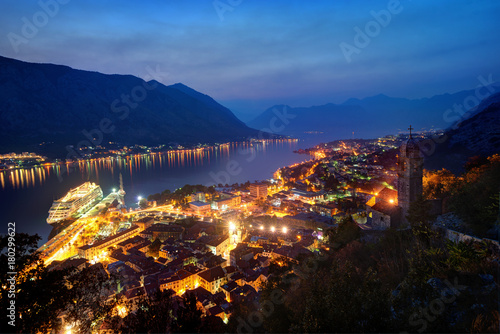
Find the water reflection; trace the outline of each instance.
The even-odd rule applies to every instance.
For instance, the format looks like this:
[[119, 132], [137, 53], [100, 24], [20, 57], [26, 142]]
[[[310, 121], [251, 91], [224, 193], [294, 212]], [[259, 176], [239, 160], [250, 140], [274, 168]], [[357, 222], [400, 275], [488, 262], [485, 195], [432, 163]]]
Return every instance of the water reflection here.
[[233, 142], [215, 146], [190, 150], [179, 150], [166, 152], [145, 154], [137, 154], [123, 157], [117, 156], [67, 163], [52, 164], [48, 163], [30, 168], [5, 170], [0, 172], [0, 189], [13, 189], [30, 188], [42, 185], [51, 177], [56, 177], [60, 180], [71, 173], [79, 172], [84, 179], [90, 176], [98, 180], [100, 171], [109, 171], [113, 175], [117, 173], [129, 173], [131, 179], [134, 173], [158, 169], [197, 167], [227, 159], [236, 154], [253, 155], [258, 151], [265, 155], [268, 148], [282, 148], [286, 146], [290, 148], [296, 148], [297, 140], [280, 139], [282, 140], [270, 140], [254, 142]]

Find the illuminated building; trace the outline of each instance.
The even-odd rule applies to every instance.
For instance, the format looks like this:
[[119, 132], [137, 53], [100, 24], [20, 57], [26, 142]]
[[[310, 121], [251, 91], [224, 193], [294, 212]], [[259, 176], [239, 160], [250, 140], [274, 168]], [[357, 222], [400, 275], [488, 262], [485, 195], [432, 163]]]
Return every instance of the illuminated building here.
[[205, 243], [206, 245], [209, 249], [214, 255], [222, 255], [226, 252], [228, 247], [230, 244], [230, 240], [229, 236], [225, 235], [224, 235], [217, 237], [210, 240]]
[[398, 157], [398, 165], [397, 169], [398, 179], [398, 184], [397, 199], [395, 190], [386, 188], [381, 191], [367, 203], [367, 208], [368, 216], [371, 221], [371, 226], [376, 229], [396, 228], [407, 222], [407, 216], [410, 205], [422, 195], [423, 162], [424, 160], [417, 141], [414, 140], [411, 133], [412, 127], [409, 127], [410, 133], [409, 137], [400, 147], [400, 153]]
[[268, 195], [268, 186], [267, 184], [259, 183], [252, 183], [254, 184], [250, 184], [249, 188], [250, 194], [251, 196], [256, 198], [259, 199], [266, 199]]
[[316, 192], [318, 193], [313, 192], [305, 191], [298, 189], [292, 189], [291, 191], [292, 193], [294, 198], [307, 203], [314, 204], [315, 202], [316, 201], [321, 200], [325, 197], [323, 192]]
[[114, 246], [118, 244], [123, 241], [135, 236], [141, 231], [139, 226], [136, 225], [126, 230], [102, 240], [95, 243], [91, 245], [87, 245], [83, 246], [78, 249], [78, 255], [89, 260], [93, 259], [100, 256], [109, 247]]
[[189, 203], [190, 208], [197, 213], [200, 213], [209, 211], [211, 208], [210, 204], [205, 202], [199, 201], [194, 201]]
[[336, 215], [339, 211], [337, 204], [333, 203], [328, 203], [326, 204], [316, 204], [311, 208], [313, 212], [315, 212], [323, 216], [332, 217]]
[[154, 219], [151, 217], [144, 217], [133, 222], [135, 224], [140, 227], [141, 231], [143, 231], [145, 230], [154, 224]]
[[192, 194], [191, 193], [190, 197], [191, 202], [199, 201], [200, 202], [206, 202], [206, 198], [205, 193], [201, 192], [196, 192], [198, 193]]
[[158, 239], [164, 241], [170, 238], [173, 238], [177, 240], [181, 240], [183, 236], [185, 229], [184, 227], [177, 225], [170, 225], [158, 223], [150, 226], [139, 234], [143, 237], [152, 240]]
[[162, 291], [170, 289], [174, 291], [179, 294], [181, 294], [188, 290], [191, 290], [197, 287], [198, 283], [198, 276], [188, 271], [182, 269], [177, 271], [174, 275], [160, 281], [160, 288]]
[[232, 207], [233, 207], [237, 206], [241, 204], [241, 196], [227, 193], [222, 193], [220, 197], [222, 198], [212, 202], [212, 206], [211, 204], [212, 209], [224, 211]]
[[247, 261], [253, 258], [254, 256], [254, 249], [244, 244], [238, 244], [238, 246], [232, 250], [230, 252], [230, 265], [232, 266], [236, 266], [237, 261], [242, 260]]
[[197, 274], [199, 278], [199, 282], [200, 286], [213, 294], [215, 294], [223, 285], [227, 283], [227, 279], [226, 275], [224, 271], [221, 266], [216, 266], [216, 267], [206, 270]]

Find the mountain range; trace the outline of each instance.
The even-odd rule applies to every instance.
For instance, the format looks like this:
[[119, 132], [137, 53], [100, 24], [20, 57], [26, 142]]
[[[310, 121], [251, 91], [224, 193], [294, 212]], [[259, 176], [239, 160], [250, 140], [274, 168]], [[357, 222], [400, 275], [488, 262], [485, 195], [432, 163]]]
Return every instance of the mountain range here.
[[[180, 83], [168, 86], [154, 80], [149, 81], [130, 75], [111, 75], [74, 69], [61, 65], [29, 63], [0, 56], [0, 133], [1, 153], [12, 151], [56, 152], [59, 157], [66, 156], [66, 146], [97, 145], [101, 143], [115, 142], [124, 145], [191, 144], [213, 142], [238, 141], [268, 133], [304, 137], [306, 133], [322, 133], [331, 139], [352, 138], [372, 138], [394, 133], [410, 124], [417, 129], [428, 129], [432, 126], [438, 129], [446, 129], [446, 139], [435, 143], [432, 156], [427, 160], [439, 168], [439, 157], [446, 157], [444, 161], [451, 161], [475, 154], [491, 154], [500, 152], [500, 93], [500, 85], [482, 87], [482, 94], [487, 91], [493, 94], [483, 100], [479, 101], [476, 90], [469, 90], [419, 99], [393, 98], [382, 94], [362, 99], [351, 98], [341, 104], [330, 104], [308, 107], [292, 107], [285, 105], [277, 105], [266, 110], [247, 125], [239, 120], [231, 111], [208, 96]], [[472, 100], [480, 103], [472, 108], [465, 108]], [[462, 106], [463, 111], [457, 112], [456, 106]]]
[[180, 83], [168, 86], [153, 80], [147, 82], [133, 75], [111, 75], [74, 69], [61, 65], [29, 63], [0, 56], [0, 139], [2, 151], [25, 151], [35, 147], [39, 151], [40, 143], [50, 143], [51, 151], [66, 153], [64, 147], [68, 145], [81, 146], [90, 143], [93, 147], [101, 143], [116, 142], [125, 145], [135, 144], [154, 145], [171, 143], [188, 144], [242, 140], [251, 136], [258, 136], [258, 131], [250, 128], [241, 121], [229, 110], [208, 96], [198, 92]]
[[[292, 107], [285, 105], [276, 105], [266, 110], [251, 121], [247, 122], [248, 126], [258, 129], [269, 128], [272, 120], [276, 113], [286, 112], [289, 116], [290, 120], [286, 127], [282, 127], [277, 133], [295, 136], [302, 136], [306, 133], [320, 132], [333, 138], [371, 138], [383, 136], [401, 130], [406, 132], [406, 128], [411, 124], [416, 130], [445, 129], [449, 128], [460, 115], [453, 111], [455, 105], [463, 106], [473, 101], [480, 101], [475, 96], [475, 90], [465, 90], [458, 93], [437, 95], [430, 98], [413, 99], [397, 98], [390, 97], [382, 94], [362, 99], [351, 98], [341, 104], [328, 103], [324, 105], [308, 107]], [[470, 108], [464, 107], [465, 111]], [[486, 87], [482, 89], [486, 91]]]
[[426, 168], [431, 169], [435, 169], [446, 168], [454, 172], [460, 172], [462, 167], [468, 158], [476, 155], [489, 156], [493, 154], [500, 154], [500, 92], [493, 94], [481, 101], [479, 105], [471, 109], [459, 120], [446, 130], [444, 136], [428, 142], [422, 145], [423, 150], [426, 156], [425, 161]]
[[[309, 133], [326, 140], [348, 138], [374, 138], [393, 133], [405, 125], [410, 124], [418, 130], [430, 130], [430, 124], [436, 129], [444, 130], [443, 136], [420, 142], [425, 155], [425, 168], [436, 169], [446, 168], [456, 173], [460, 173], [468, 158], [477, 155], [488, 156], [500, 152], [500, 85], [493, 84], [487, 87], [482, 87], [480, 96], [490, 95], [481, 100], [475, 90], [467, 90], [452, 94], [437, 95], [430, 98], [416, 99], [393, 98], [382, 94], [362, 99], [350, 99], [341, 104], [328, 104], [317, 106], [296, 108], [285, 105], [276, 105], [266, 110], [252, 121], [248, 122], [249, 126], [260, 129], [273, 129], [273, 120], [282, 115], [287, 115], [288, 124], [279, 128], [275, 127], [276, 133], [302, 137]], [[469, 108], [471, 102], [475, 102], [473, 107]]]

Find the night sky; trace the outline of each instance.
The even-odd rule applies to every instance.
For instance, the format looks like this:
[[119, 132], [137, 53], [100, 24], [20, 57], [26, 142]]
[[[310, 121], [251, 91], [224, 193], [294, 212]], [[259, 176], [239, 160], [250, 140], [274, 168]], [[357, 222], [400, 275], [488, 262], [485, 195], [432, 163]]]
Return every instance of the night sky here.
[[[166, 85], [180, 82], [211, 96], [245, 119], [275, 104], [282, 103], [294, 106], [306, 106], [341, 102], [350, 97], [363, 98], [381, 93], [397, 97], [417, 98], [475, 88], [478, 84], [477, 77], [491, 75], [496, 82], [500, 76], [500, 0], [473, 1], [460, 0], [344, 1], [259, 1], [253, 0], [167, 1], [88, 1], [48, 0], [34, 1], [2, 0], [0, 14], [0, 55], [32, 62], [63, 64], [75, 68], [113, 74], [132, 74], [146, 79], [148, 66], [169, 73], [160, 80]], [[27, 26], [35, 23], [36, 31], [30, 30]]]

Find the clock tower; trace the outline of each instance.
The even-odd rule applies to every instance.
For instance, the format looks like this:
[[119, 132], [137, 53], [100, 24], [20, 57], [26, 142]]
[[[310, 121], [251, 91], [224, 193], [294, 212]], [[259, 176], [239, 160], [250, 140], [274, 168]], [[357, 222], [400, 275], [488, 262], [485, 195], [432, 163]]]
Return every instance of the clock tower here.
[[423, 172], [423, 166], [424, 158], [417, 141], [412, 136], [412, 132], [413, 128], [410, 126], [410, 134], [408, 139], [400, 146], [400, 153], [398, 157], [398, 204], [401, 208], [401, 222], [406, 223], [407, 221], [406, 216], [407, 216], [410, 205], [413, 202], [421, 196], [423, 188], [422, 184]]

